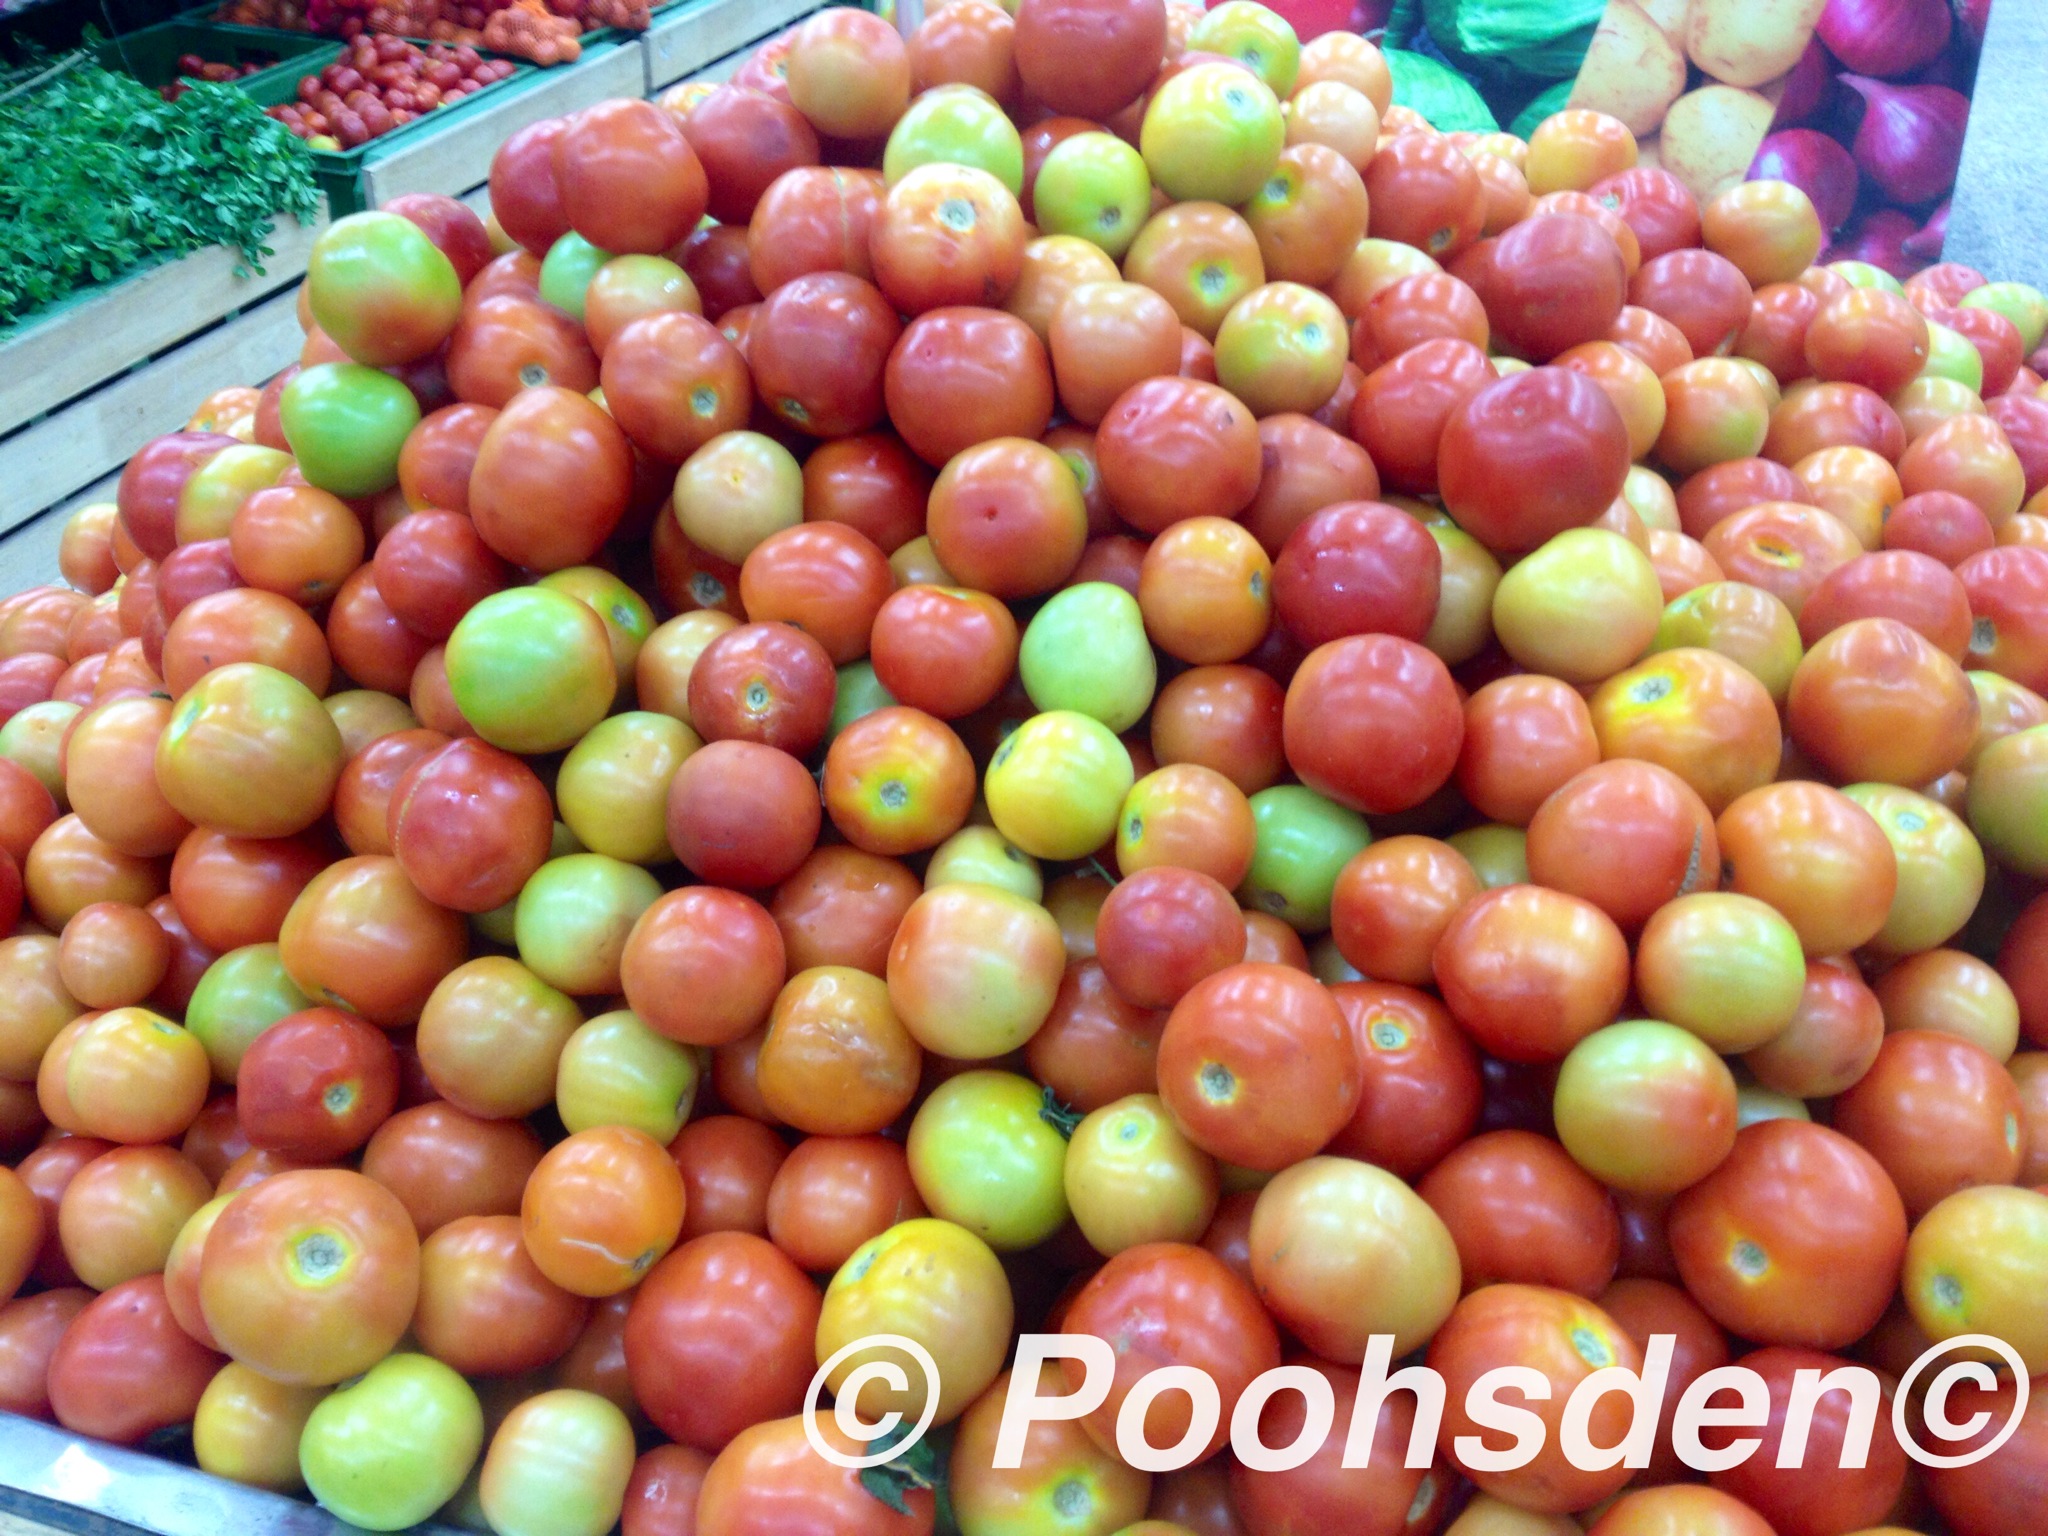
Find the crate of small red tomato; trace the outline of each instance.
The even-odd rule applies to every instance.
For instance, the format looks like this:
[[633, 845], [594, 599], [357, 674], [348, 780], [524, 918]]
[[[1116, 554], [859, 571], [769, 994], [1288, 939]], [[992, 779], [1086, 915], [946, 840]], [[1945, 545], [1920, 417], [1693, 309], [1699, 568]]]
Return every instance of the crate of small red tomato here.
[[510, 59], [486, 57], [468, 45], [429, 44], [424, 48], [396, 36], [363, 34], [352, 40], [327, 67], [298, 81], [292, 99], [267, 104], [269, 113], [315, 149], [349, 152], [514, 74], [517, 66]]
[[194, 83], [230, 83], [258, 73], [276, 60], [250, 60], [239, 63], [210, 61], [196, 54], [187, 53], [175, 60], [175, 78], [157, 88], [165, 101], [177, 101]]

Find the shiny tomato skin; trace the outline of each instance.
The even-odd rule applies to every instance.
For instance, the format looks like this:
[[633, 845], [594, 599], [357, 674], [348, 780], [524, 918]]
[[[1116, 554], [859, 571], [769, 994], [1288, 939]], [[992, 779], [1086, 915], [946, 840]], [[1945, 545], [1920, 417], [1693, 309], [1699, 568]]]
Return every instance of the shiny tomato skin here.
[[[1472, 1383], [1485, 1371], [1509, 1363], [1535, 1369], [1550, 1380], [1549, 1400], [1530, 1401], [1515, 1387], [1500, 1387], [1495, 1401], [1512, 1404], [1518, 1397], [1551, 1429], [1535, 1459], [1521, 1468], [1499, 1472], [1464, 1469], [1483, 1490], [1524, 1509], [1555, 1514], [1585, 1508], [1618, 1491], [1633, 1474], [1625, 1465], [1597, 1471], [1572, 1467], [1555, 1433], [1571, 1391], [1592, 1372], [1614, 1366], [1640, 1371], [1642, 1354], [1624, 1330], [1595, 1304], [1566, 1292], [1543, 1287], [1510, 1284], [1483, 1287], [1467, 1296], [1431, 1342], [1426, 1363], [1444, 1376], [1450, 1403], [1438, 1441], [1455, 1466], [1461, 1463], [1456, 1441], [1476, 1428], [1463, 1406]], [[1595, 1405], [1587, 1431], [1594, 1445], [1610, 1446], [1619, 1442], [1632, 1409], [1610, 1396]]]
[[1479, 176], [1463, 153], [1435, 134], [1404, 134], [1385, 139], [1363, 173], [1371, 207], [1369, 233], [1373, 238], [1393, 240], [1416, 247], [1441, 260], [1448, 260], [1479, 236], [1485, 213], [1485, 194]]
[[885, 411], [884, 374], [886, 363], [902, 332], [902, 324], [877, 288], [859, 277], [836, 271], [799, 276], [768, 295], [754, 319], [744, 351], [762, 404], [785, 424], [817, 437], [836, 438], [864, 432], [882, 420]]
[[1589, 901], [1525, 883], [1492, 890], [1463, 907], [1445, 931], [1435, 950], [1434, 974], [1449, 1009], [1480, 1046], [1496, 1057], [1525, 1064], [1561, 1060], [1582, 1037], [1614, 1020], [1628, 991], [1628, 946], [1615, 922]]
[[[1252, 1471], [1234, 1460], [1229, 1467], [1231, 1501], [1249, 1536], [1306, 1536], [1310, 1533], [1341, 1529], [1349, 1536], [1402, 1536], [1429, 1469], [1406, 1465], [1414, 1414], [1406, 1397], [1391, 1394], [1381, 1406], [1370, 1437], [1365, 1466], [1346, 1466], [1349, 1433], [1359, 1385], [1357, 1372], [1308, 1355], [1288, 1362], [1324, 1378], [1330, 1384], [1336, 1411], [1331, 1429], [1306, 1463], [1285, 1471]], [[1275, 1447], [1293, 1444], [1307, 1426], [1305, 1400], [1297, 1393], [1283, 1392], [1269, 1400], [1259, 1419], [1261, 1443]]]
[[994, 437], [1041, 437], [1050, 423], [1054, 401], [1051, 365], [1044, 346], [1026, 323], [1003, 311], [962, 306], [927, 311], [905, 327], [889, 353], [882, 380], [889, 418], [914, 452], [934, 466], [942, 466], [960, 450]]
[[1425, 341], [1368, 373], [1359, 387], [1348, 418], [1350, 435], [1370, 453], [1371, 461], [1388, 488], [1413, 494], [1432, 494], [1440, 487], [1439, 449], [1448, 421], [1464, 404], [1498, 377], [1492, 362], [1479, 347], [1463, 339], [1446, 337]]
[[1319, 982], [1285, 966], [1244, 962], [1207, 977], [1178, 1001], [1160, 1040], [1159, 1090], [1177, 1124], [1197, 1145], [1228, 1162], [1271, 1170], [1282, 1168], [1320, 1149], [1350, 1118], [1357, 1104], [1362, 1077], [1351, 1032], [1342, 1012]]
[[189, 1336], [174, 1320], [160, 1275], [147, 1275], [121, 1283], [95, 1298], [70, 1321], [49, 1360], [48, 1402], [57, 1421], [72, 1432], [119, 1444], [137, 1444], [157, 1430], [190, 1421], [203, 1391], [222, 1359]]
[[1345, 805], [1368, 814], [1390, 814], [1422, 804], [1448, 780], [1456, 764], [1465, 724], [1456, 686], [1440, 659], [1417, 644], [1391, 635], [1351, 635], [1316, 648], [1301, 665], [1287, 689], [1283, 733], [1288, 762], [1305, 783]]
[[1439, 444], [1439, 482], [1447, 509], [1459, 525], [1493, 550], [1512, 553], [1531, 550], [1560, 532], [1592, 522], [1620, 493], [1630, 461], [1627, 428], [1603, 388], [1575, 370], [1545, 366], [1527, 370], [1482, 387], [1449, 414]]
[[1232, 517], [1249, 504], [1259, 485], [1262, 460], [1253, 413], [1218, 385], [1174, 377], [1159, 377], [1131, 386], [1109, 409], [1097, 432], [1098, 462], [1110, 502], [1122, 519], [1144, 533], [1158, 533], [1184, 518], [1205, 515]]
[[[1743, 1501], [1783, 1536], [1812, 1536], [1864, 1528], [1884, 1520], [1900, 1501], [1909, 1463], [1892, 1430], [1890, 1391], [1884, 1389], [1863, 1467], [1844, 1467], [1843, 1444], [1850, 1432], [1850, 1401], [1838, 1391], [1819, 1398], [1813, 1409], [1804, 1457], [1794, 1469], [1777, 1467], [1796, 1374], [1824, 1375], [1839, 1368], [1858, 1369], [1845, 1359], [1815, 1350], [1778, 1347], [1758, 1350], [1738, 1358], [1737, 1367], [1755, 1373], [1765, 1384], [1771, 1411], [1758, 1427], [1759, 1446], [1741, 1465], [1712, 1475], [1713, 1486]], [[1720, 1450], [1734, 1438], [1726, 1430], [1702, 1432], [1700, 1442], [1710, 1450]]]
[[[1110, 1344], [1117, 1358], [1116, 1375], [1105, 1403], [1081, 1421], [1098, 1446], [1114, 1447], [1117, 1416], [1124, 1400], [1144, 1374], [1165, 1365], [1191, 1365], [1209, 1373], [1222, 1399], [1222, 1418], [1198, 1460], [1223, 1447], [1236, 1400], [1259, 1374], [1280, 1364], [1279, 1336], [1249, 1285], [1204, 1248], [1157, 1242], [1125, 1250], [1098, 1270], [1071, 1302], [1060, 1325], [1063, 1332], [1092, 1334]], [[1152, 1401], [1144, 1418], [1146, 1441], [1162, 1448], [1176, 1443], [1190, 1427], [1187, 1399], [1168, 1393]], [[1068, 1360], [1061, 1367], [1069, 1392], [1079, 1388], [1078, 1361]]]
[[1153, 80], [1166, 55], [1169, 42], [1169, 7], [1154, 0], [1112, 7], [1080, 0], [1034, 0], [1018, 7], [1014, 46], [1018, 73], [1027, 90], [1051, 112], [1099, 120], [1110, 117], [1138, 97]]
[[545, 385], [524, 390], [505, 406], [484, 435], [470, 484], [470, 513], [480, 537], [496, 553], [516, 565], [547, 571], [588, 563], [612, 533], [627, 509], [632, 493], [631, 445], [609, 414], [572, 390]]
[[689, 1241], [660, 1262], [638, 1286], [625, 1331], [626, 1358], [637, 1400], [662, 1431], [681, 1443], [716, 1453], [747, 1427], [783, 1416], [799, 1406], [814, 1367], [813, 1344], [821, 1302], [817, 1286], [766, 1239], [743, 1233], [716, 1233]]
[[997, 439], [966, 449], [947, 464], [931, 490], [927, 527], [932, 549], [954, 583], [1004, 599], [1041, 595], [1064, 583], [1079, 561], [1087, 543], [1088, 519], [1081, 488], [1066, 461], [1056, 451], [1026, 439]]
[[1997, 1059], [1973, 1042], [1923, 1028], [1903, 1027], [1888, 1015], [1889, 1032], [1874, 1062], [1862, 1078], [1835, 1101], [1831, 1124], [1877, 1158], [1898, 1188], [1910, 1218], [1916, 1220], [1954, 1191], [1979, 1184], [2008, 1184], [2018, 1180], [2022, 1154], [2020, 1091]]
[[312, 1162], [339, 1158], [362, 1147], [397, 1105], [399, 1069], [396, 1053], [384, 1032], [338, 1009], [316, 1007], [279, 1020], [257, 1036], [243, 1056], [236, 1075], [236, 1103], [240, 1124], [250, 1143]]
[[1812, 1348], [1841, 1348], [1873, 1327], [1895, 1290], [1907, 1229], [1905, 1205], [1880, 1164], [1845, 1135], [1802, 1121], [1769, 1120], [1739, 1130], [1734, 1150], [1715, 1172], [1676, 1198], [1668, 1220], [1672, 1247], [1688, 1290], [1721, 1325], [1750, 1340]]
[[[895, 1512], [867, 1491], [856, 1471], [831, 1464], [810, 1448], [801, 1416], [759, 1423], [742, 1432], [715, 1458], [705, 1476], [697, 1503], [694, 1536], [904, 1536], [931, 1536], [934, 1526], [934, 1496], [929, 1489], [909, 1489], [904, 1496], [906, 1512]], [[819, 1416], [820, 1434], [844, 1456], [859, 1455], [866, 1449], [840, 1432], [829, 1414]]]
[[599, 103], [569, 119], [552, 145], [553, 177], [567, 224], [599, 249], [615, 253], [661, 253], [679, 244], [705, 214], [709, 191], [705, 171], [676, 116], [644, 100], [612, 100]]
[[388, 808], [387, 840], [407, 877], [431, 902], [465, 912], [487, 912], [515, 898], [528, 877], [548, 858], [554, 823], [553, 804], [542, 782], [522, 760], [475, 739], [456, 740], [414, 764], [394, 786]]
[[1388, 634], [1417, 642], [1423, 641], [1435, 616], [1442, 560], [1436, 543], [1417, 520], [1380, 502], [1360, 501], [1325, 507], [1295, 529], [1283, 548], [1273, 570], [1274, 603], [1281, 619], [1304, 644], [1314, 646], [1352, 634]]
[[1510, 227], [1493, 248], [1490, 279], [1479, 293], [1498, 338], [1516, 353], [1535, 362], [1547, 362], [1573, 346], [1605, 337], [1628, 297], [1628, 275], [1621, 251], [1594, 220], [1571, 213], [1539, 213]]
[[1445, 1223], [1457, 1244], [1464, 1287], [1468, 1292], [1496, 1282], [1542, 1285], [1596, 1299], [1612, 1280], [1620, 1257], [1620, 1226], [1607, 1192], [1552, 1140], [1523, 1130], [1499, 1130], [1483, 1134], [1449, 1152], [1417, 1185], [1418, 1192]]

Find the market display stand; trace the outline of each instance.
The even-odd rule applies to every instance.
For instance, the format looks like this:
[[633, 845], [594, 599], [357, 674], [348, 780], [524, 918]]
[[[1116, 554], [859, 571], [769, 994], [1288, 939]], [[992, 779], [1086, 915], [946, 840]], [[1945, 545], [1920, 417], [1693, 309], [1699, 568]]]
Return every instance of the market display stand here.
[[[151, 437], [178, 428], [205, 395], [233, 383], [259, 384], [292, 362], [300, 346], [294, 295], [320, 227], [281, 221], [262, 274], [238, 272], [235, 252], [210, 248], [69, 300], [0, 342], [0, 576], [13, 590], [56, 578], [55, 553], [63, 515], [82, 502], [109, 498], [125, 459]], [[820, 7], [820, 0], [690, 0], [658, 15], [646, 35], [591, 45], [577, 63], [539, 72], [488, 106], [479, 103], [436, 133], [410, 135], [362, 162], [363, 200], [371, 206], [411, 191], [466, 196], [481, 191], [496, 147], [520, 127], [614, 97], [651, 95], [681, 79], [729, 75], [746, 49]]]
[[[0, 1413], [0, 1536], [353, 1536], [357, 1530], [307, 1503], [215, 1478], [166, 1459], [74, 1437], [48, 1425]], [[408, 1536], [461, 1536], [449, 1526], [427, 1524], [412, 1528]]]

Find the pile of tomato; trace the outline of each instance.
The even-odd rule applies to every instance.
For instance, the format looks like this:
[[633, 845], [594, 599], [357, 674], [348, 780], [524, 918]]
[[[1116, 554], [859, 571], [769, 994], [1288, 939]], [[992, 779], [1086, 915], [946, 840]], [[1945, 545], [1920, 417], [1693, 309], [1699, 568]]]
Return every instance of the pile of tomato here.
[[[187, 1446], [200, 1467], [389, 1530], [433, 1517], [520, 1536], [1221, 1536], [2013, 1536], [2037, 1528], [2048, 1455], [2048, 406], [2042, 293], [1946, 263], [1907, 282], [1822, 255], [1815, 209], [1790, 185], [1742, 183], [1701, 206], [1610, 117], [1567, 110], [1519, 139], [1441, 133], [1393, 102], [1378, 50], [1344, 33], [1305, 45], [1259, 4], [956, 0], [905, 38], [870, 12], [828, 9], [764, 46], [735, 78], [524, 128], [496, 155], [487, 223], [451, 199], [416, 195], [328, 227], [305, 283], [303, 360], [261, 388], [223, 390], [68, 525], [57, 585], [0, 602], [0, 1320], [0, 1406], [115, 1443]], [[1821, 1399], [1801, 1466], [1775, 1465], [1797, 1374], [1860, 1362], [1892, 1384], [1933, 1343], [1997, 1336], [2036, 1380], [2014, 1437], [1967, 1468], [1912, 1463], [1883, 1414], [1866, 1456], [1847, 1455], [1849, 1399]], [[919, 1342], [939, 1365], [936, 1437], [887, 1474], [841, 1469], [807, 1443], [799, 1409], [820, 1362], [880, 1333]], [[1571, 1389], [1656, 1335], [1677, 1340], [1651, 1465], [1575, 1468], [1558, 1443]], [[1019, 1469], [993, 1466], [1014, 1338], [1064, 1330], [1109, 1342], [1116, 1384], [1086, 1418], [1033, 1425]], [[1115, 1452], [1119, 1405], [1161, 1366], [1208, 1372], [1223, 1413], [1198, 1465], [1150, 1476]], [[1304, 1465], [1255, 1472], [1224, 1448], [1238, 1395], [1284, 1361], [1328, 1378], [1336, 1420]], [[1730, 1361], [1763, 1378], [1755, 1455], [1708, 1476], [1688, 1470], [1668, 1427], [1683, 1388]], [[1377, 1338], [1440, 1374], [1449, 1394], [1434, 1466], [1404, 1465], [1416, 1399], [1396, 1392], [1343, 1466], [1360, 1364]], [[1534, 1463], [1501, 1472], [1459, 1446], [1470, 1383], [1509, 1366], [1549, 1435]], [[1190, 1400], [1166, 1393], [1145, 1414], [1155, 1447], [1188, 1432]], [[1951, 1422], [2015, 1400], [2011, 1376], [1950, 1395]], [[1267, 1445], [1301, 1433], [1304, 1398], [1282, 1391], [1263, 1410]], [[860, 1394], [864, 1417], [922, 1407], [921, 1383]], [[1612, 1444], [1628, 1400], [1605, 1398], [1590, 1434]]]

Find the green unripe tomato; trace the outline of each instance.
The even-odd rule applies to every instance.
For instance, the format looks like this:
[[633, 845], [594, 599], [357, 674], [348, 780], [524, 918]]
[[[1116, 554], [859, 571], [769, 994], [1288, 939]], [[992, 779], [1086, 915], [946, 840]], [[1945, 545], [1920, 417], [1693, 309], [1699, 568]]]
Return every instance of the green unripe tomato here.
[[694, 729], [674, 717], [647, 711], [630, 711], [601, 720], [570, 750], [557, 775], [556, 798], [564, 821], [589, 851], [634, 864], [655, 865], [673, 861], [674, 855], [667, 838], [666, 813], [669, 786], [679, 766], [703, 744]]
[[2039, 347], [2048, 332], [2048, 296], [2031, 284], [2009, 281], [1988, 283], [1964, 295], [1958, 303], [1962, 307], [1990, 309], [2005, 316], [2019, 329], [2024, 350], [2029, 354]]
[[1674, 1194], [1712, 1173], [1733, 1147], [1737, 1126], [1737, 1084], [1726, 1063], [1710, 1046], [1690, 1032], [1659, 1020], [1631, 1020], [1607, 1026], [1580, 1040], [1563, 1061], [1553, 1096], [1559, 1139], [1577, 1163], [1609, 1187], [1652, 1196]]
[[286, 385], [278, 401], [281, 428], [307, 482], [342, 498], [369, 497], [396, 484], [399, 451], [421, 415], [417, 400], [403, 383], [374, 367], [356, 363], [327, 363], [305, 368]]
[[1142, 155], [1126, 142], [1107, 132], [1085, 132], [1060, 141], [1046, 157], [1033, 184], [1033, 207], [1040, 230], [1046, 235], [1069, 235], [1089, 241], [1114, 259], [1123, 258], [1151, 211], [1152, 180]]
[[1219, 54], [1238, 59], [1263, 80], [1279, 98], [1285, 99], [1293, 92], [1299, 73], [1301, 46], [1294, 28], [1279, 14], [1255, 0], [1230, 0], [1198, 16], [1188, 34], [1188, 50]]
[[217, 1079], [231, 1086], [236, 1082], [240, 1061], [257, 1036], [284, 1017], [314, 1005], [292, 981], [282, 964], [280, 946], [273, 942], [245, 946], [223, 953], [206, 969], [194, 989], [185, 1012], [185, 1027], [205, 1048]]
[[653, 1031], [635, 1013], [622, 1009], [598, 1015], [578, 1027], [564, 1046], [557, 1069], [556, 1106], [564, 1127], [572, 1133], [600, 1126], [623, 1125], [640, 1129], [664, 1144], [673, 1140], [687, 1121], [698, 1086], [701, 1066], [697, 1052]]
[[1982, 355], [1973, 343], [1956, 331], [1933, 320], [1928, 320], [1929, 356], [1920, 376], [1952, 380], [1964, 386], [1973, 394], [1981, 393], [1983, 381]]
[[877, 677], [871, 663], [864, 658], [837, 669], [833, 712], [828, 723], [827, 744], [856, 721], [881, 709], [893, 706], [898, 702]]
[[1069, 1209], [1063, 1182], [1067, 1138], [1044, 1113], [1044, 1091], [1032, 1080], [1007, 1072], [976, 1070], [950, 1078], [931, 1093], [913, 1120], [906, 1146], [912, 1178], [931, 1213], [974, 1232], [998, 1252], [1027, 1250], [1050, 1237], [1067, 1219]]
[[399, 214], [371, 210], [334, 220], [317, 238], [309, 257], [306, 298], [315, 323], [355, 362], [380, 367], [409, 363], [429, 356], [449, 337], [460, 315], [463, 289], [454, 265], [417, 224]]
[[1043, 878], [1037, 861], [1011, 844], [993, 827], [970, 825], [956, 832], [933, 851], [926, 868], [924, 887], [927, 891], [943, 884], [970, 883], [994, 885], [1036, 903], [1043, 895]]
[[1258, 792], [1249, 799], [1257, 832], [1252, 867], [1238, 894], [1242, 904], [1277, 916], [1304, 935], [1328, 929], [1334, 886], [1344, 866], [1373, 840], [1364, 817], [1302, 786], [1280, 784]]
[[454, 1369], [424, 1354], [398, 1353], [387, 1357], [352, 1384], [339, 1387], [315, 1407], [300, 1438], [300, 1464], [308, 1489], [322, 1506], [340, 1519], [370, 1531], [395, 1531], [421, 1523], [455, 1495], [475, 1463], [483, 1442], [484, 1418], [476, 1393]]
[[1098, 720], [1112, 732], [1121, 733], [1136, 724], [1150, 706], [1157, 680], [1156, 661], [1137, 600], [1123, 588], [1107, 582], [1087, 582], [1056, 592], [1024, 629], [1017, 668], [1027, 694], [1040, 710], [1073, 710]]
[[1265, 82], [1234, 63], [1213, 62], [1194, 65], [1172, 76], [1152, 97], [1140, 128], [1140, 150], [1154, 180], [1174, 201], [1206, 200], [1236, 207], [1256, 194], [1270, 175], [1284, 146], [1285, 128], [1277, 96]]
[[585, 317], [587, 291], [592, 278], [613, 259], [612, 254], [597, 247], [571, 230], [556, 240], [543, 260], [539, 278], [540, 298], [570, 315], [581, 325]]
[[1024, 160], [1019, 131], [998, 103], [978, 87], [958, 83], [937, 86], [918, 95], [890, 132], [884, 151], [883, 172], [885, 182], [890, 188], [915, 168], [931, 163], [965, 166], [985, 171], [1003, 183], [1014, 197], [1023, 194]]
[[592, 609], [574, 597], [539, 587], [519, 587], [493, 594], [476, 603], [461, 619], [447, 641], [445, 660], [450, 689], [460, 713], [484, 741], [512, 752], [530, 755], [566, 749], [607, 714], [616, 690], [616, 673], [608, 631]]
[[661, 886], [647, 869], [596, 853], [581, 853], [548, 860], [530, 877], [517, 898], [514, 929], [520, 960], [543, 981], [570, 995], [593, 996], [618, 994], [620, 957], [634, 922], [661, 895]]

